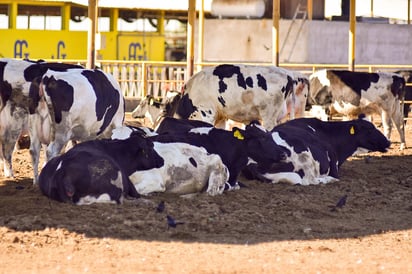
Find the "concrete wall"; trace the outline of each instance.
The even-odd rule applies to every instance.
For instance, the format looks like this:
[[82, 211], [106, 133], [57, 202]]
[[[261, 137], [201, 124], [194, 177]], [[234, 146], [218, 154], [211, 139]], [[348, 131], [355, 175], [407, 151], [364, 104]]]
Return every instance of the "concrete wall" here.
[[[271, 62], [272, 34], [272, 20], [208, 19], [205, 24], [204, 60], [214, 62]], [[348, 22], [324, 21], [305, 21], [298, 36], [300, 20], [296, 20], [288, 36], [287, 33], [292, 20], [280, 20], [280, 48], [286, 42], [280, 56], [281, 62], [300, 63], [348, 63], [348, 40], [349, 26]], [[355, 63], [360, 64], [412, 64], [412, 51], [409, 51], [409, 47], [412, 43], [412, 25], [379, 24], [365, 23], [358, 22], [356, 26], [356, 50]], [[296, 37], [298, 38], [292, 53], [290, 53]], [[197, 45], [195, 45], [195, 52], [197, 55]]]

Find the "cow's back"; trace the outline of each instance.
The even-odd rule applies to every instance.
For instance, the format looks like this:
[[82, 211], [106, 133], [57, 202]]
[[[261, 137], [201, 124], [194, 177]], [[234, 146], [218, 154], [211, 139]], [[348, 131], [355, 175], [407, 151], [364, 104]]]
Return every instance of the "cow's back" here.
[[206, 68], [191, 77], [185, 85], [183, 98], [177, 109], [177, 117], [201, 120], [214, 124], [218, 121], [229, 119], [239, 122], [248, 123], [254, 120], [262, 120], [265, 127], [270, 128], [274, 126], [281, 111], [286, 98], [292, 93], [294, 86], [293, 75], [281, 68], [270, 66], [228, 65], [221, 65], [219, 66]]
[[68, 72], [49, 72], [44, 75], [42, 80], [45, 87], [45, 97], [48, 105], [53, 107], [53, 120], [56, 124], [57, 128], [62, 131], [71, 130], [72, 134], [71, 138], [80, 141], [92, 139], [98, 136], [105, 137], [110, 137], [113, 128], [122, 126], [124, 118], [124, 99], [121, 93], [119, 84], [114, 79], [111, 75], [98, 70], [73, 70]]

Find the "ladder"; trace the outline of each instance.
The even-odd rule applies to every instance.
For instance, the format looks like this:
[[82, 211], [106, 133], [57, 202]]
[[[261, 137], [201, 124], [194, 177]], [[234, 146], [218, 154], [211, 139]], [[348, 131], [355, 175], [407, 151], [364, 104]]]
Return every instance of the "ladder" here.
[[281, 55], [284, 50], [288, 40], [291, 33], [291, 31], [295, 24], [297, 23], [296, 20], [300, 20], [300, 23], [296, 34], [293, 41], [288, 57], [285, 61], [289, 61], [290, 60], [292, 55], [298, 39], [304, 24], [307, 18], [307, 7], [299, 2], [295, 11], [291, 24], [290, 24], [281, 49], [280, 52]]

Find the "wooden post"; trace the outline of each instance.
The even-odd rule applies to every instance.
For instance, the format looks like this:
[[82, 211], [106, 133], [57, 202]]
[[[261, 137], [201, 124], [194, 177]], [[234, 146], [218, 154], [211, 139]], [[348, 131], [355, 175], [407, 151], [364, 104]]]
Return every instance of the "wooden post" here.
[[273, 16], [272, 37], [272, 61], [273, 65], [278, 66], [279, 66], [279, 29], [280, 9], [280, 0], [274, 0], [273, 3]]
[[355, 48], [356, 42], [355, 44], [356, 32], [356, 28], [355, 30], [356, 24], [356, 10], [355, 8], [356, 4], [356, 0], [350, 0], [350, 20], [349, 41], [348, 62], [348, 64], [349, 70], [354, 71], [355, 69]]
[[97, 15], [98, 5], [97, 0], [88, 0], [89, 5], [88, 10], [88, 18], [89, 22], [88, 35], [87, 59], [87, 62], [86, 67], [90, 69], [95, 69], [96, 54], [95, 41], [97, 29]]
[[193, 75], [194, 59], [194, 26], [196, 15], [196, 0], [188, 0], [189, 5], [188, 12], [187, 33], [187, 60], [186, 81]]

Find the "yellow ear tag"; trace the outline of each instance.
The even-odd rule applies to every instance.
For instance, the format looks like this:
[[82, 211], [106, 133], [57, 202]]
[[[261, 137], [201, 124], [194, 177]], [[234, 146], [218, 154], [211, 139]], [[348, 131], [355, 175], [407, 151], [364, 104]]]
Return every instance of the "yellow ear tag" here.
[[234, 133], [234, 137], [240, 140], [244, 140], [244, 137], [239, 130], [235, 130]]
[[350, 129], [350, 134], [353, 135], [355, 134], [355, 131], [353, 125]]
[[153, 105], [154, 103], [154, 99], [152, 97], [149, 101], [149, 105]]

